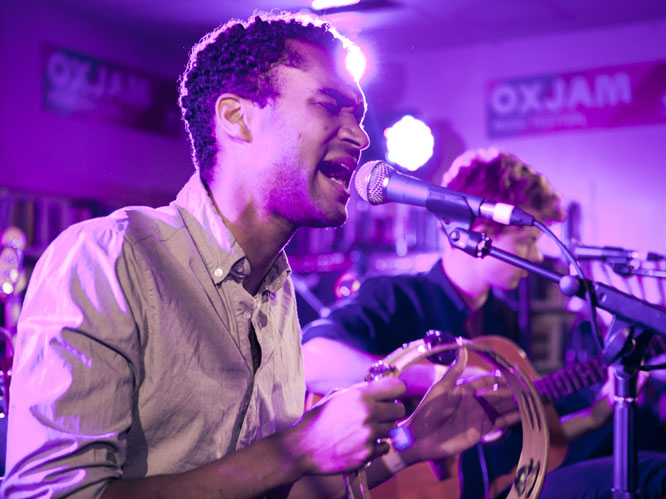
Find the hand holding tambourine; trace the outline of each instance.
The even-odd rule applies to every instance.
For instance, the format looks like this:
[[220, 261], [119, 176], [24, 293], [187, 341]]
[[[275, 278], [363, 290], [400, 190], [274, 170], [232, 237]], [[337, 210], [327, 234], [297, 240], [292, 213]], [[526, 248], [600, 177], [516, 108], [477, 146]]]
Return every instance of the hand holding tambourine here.
[[[437, 343], [437, 335], [429, 335], [424, 339], [405, 344], [371, 367], [366, 379], [370, 380], [388, 376], [398, 376], [414, 363], [432, 359], [442, 353], [457, 350], [457, 359], [437, 382], [433, 384], [412, 414], [389, 433], [394, 452], [382, 458], [390, 471], [394, 472], [416, 462], [451, 456], [476, 444], [484, 434], [520, 419], [523, 429], [523, 447], [517, 469], [509, 495], [509, 499], [538, 497], [545, 477], [548, 459], [549, 435], [543, 404], [532, 383], [521, 370], [487, 347], [467, 342], [459, 337], [455, 343]], [[468, 350], [472, 350], [484, 358], [498, 370], [513, 393], [512, 396], [499, 387], [499, 379], [492, 375], [459, 379], [467, 364]], [[356, 497], [352, 484], [357, 478], [363, 498], [369, 496], [365, 469], [344, 476], [348, 499]]]
[[478, 443], [481, 437], [495, 429], [518, 422], [520, 418], [517, 405], [510, 390], [497, 388], [505, 384], [504, 380], [490, 373], [472, 378], [460, 378], [467, 365], [468, 355], [464, 346], [459, 352], [458, 358], [436, 383], [430, 388], [410, 417], [401, 423], [391, 433], [394, 446], [403, 452], [403, 459], [413, 462], [445, 458], [459, 453]]

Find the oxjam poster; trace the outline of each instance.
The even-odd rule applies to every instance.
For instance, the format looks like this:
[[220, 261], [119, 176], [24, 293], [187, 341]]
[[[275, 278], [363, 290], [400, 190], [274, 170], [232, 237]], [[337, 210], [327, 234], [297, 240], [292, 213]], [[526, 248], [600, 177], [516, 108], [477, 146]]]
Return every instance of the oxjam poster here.
[[46, 45], [43, 51], [43, 105], [46, 110], [79, 118], [107, 122], [166, 135], [179, 136], [182, 132], [177, 104], [177, 82], [159, 78], [142, 71], [106, 61], [65, 48]]
[[487, 132], [490, 137], [498, 137], [579, 129], [628, 126], [661, 123], [666, 123], [666, 61], [600, 68], [568, 73], [506, 79], [489, 83], [486, 98], [487, 120]]

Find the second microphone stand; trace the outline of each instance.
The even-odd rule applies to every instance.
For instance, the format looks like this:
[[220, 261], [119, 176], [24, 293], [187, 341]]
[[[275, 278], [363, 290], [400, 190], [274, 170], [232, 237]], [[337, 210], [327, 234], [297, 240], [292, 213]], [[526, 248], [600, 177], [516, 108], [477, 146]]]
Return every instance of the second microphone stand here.
[[638, 371], [653, 333], [666, 337], [666, 310], [629, 295], [609, 286], [570, 275], [563, 275], [532, 262], [492, 246], [492, 241], [486, 235], [469, 230], [474, 219], [465, 209], [436, 216], [440, 218], [452, 246], [478, 258], [490, 256], [537, 274], [556, 283], [564, 295], [584, 297], [586, 292], [590, 293], [592, 304], [613, 314], [613, 321], [605, 336], [602, 356], [604, 364], [612, 367], [615, 375], [613, 467], [613, 499], [640, 498], [637, 482], [637, 452], [634, 435]]

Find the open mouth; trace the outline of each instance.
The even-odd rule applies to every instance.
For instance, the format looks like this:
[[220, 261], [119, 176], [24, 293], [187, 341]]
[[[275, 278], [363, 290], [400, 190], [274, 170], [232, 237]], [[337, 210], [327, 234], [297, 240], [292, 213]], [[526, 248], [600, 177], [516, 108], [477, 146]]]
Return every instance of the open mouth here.
[[352, 170], [343, 164], [338, 162], [331, 162], [325, 161], [320, 164], [320, 170], [325, 176], [339, 184], [348, 190], [349, 185], [352, 174]]

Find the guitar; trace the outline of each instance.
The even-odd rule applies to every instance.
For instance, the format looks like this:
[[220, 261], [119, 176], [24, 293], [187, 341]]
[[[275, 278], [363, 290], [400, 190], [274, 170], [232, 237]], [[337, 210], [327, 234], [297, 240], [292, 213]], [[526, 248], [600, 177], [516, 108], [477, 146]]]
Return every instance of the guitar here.
[[[421, 463], [408, 467], [389, 480], [371, 490], [373, 496], [382, 499], [433, 499], [467, 497], [495, 497], [510, 485], [514, 477], [518, 454], [512, 459], [506, 455], [499, 442], [483, 445], [484, 455], [495, 453], [503, 457], [506, 465], [504, 470], [488, 470], [488, 485], [484, 488], [482, 475], [476, 470], [480, 467], [479, 452], [476, 447], [438, 463]], [[539, 378], [524, 351], [509, 339], [497, 336], [484, 336], [474, 339], [473, 343], [488, 347], [522, 370], [534, 383], [537, 392], [546, 406], [546, 416], [550, 433], [550, 447], [547, 472], [561, 466], [567, 454], [568, 444], [557, 413], [551, 404], [571, 394], [607, 380], [607, 369], [602, 364], [600, 357], [568, 367]], [[490, 370], [494, 369], [483, 359], [470, 351], [468, 365]], [[653, 354], [666, 352], [666, 342], [660, 337], [654, 337], [650, 346]]]

